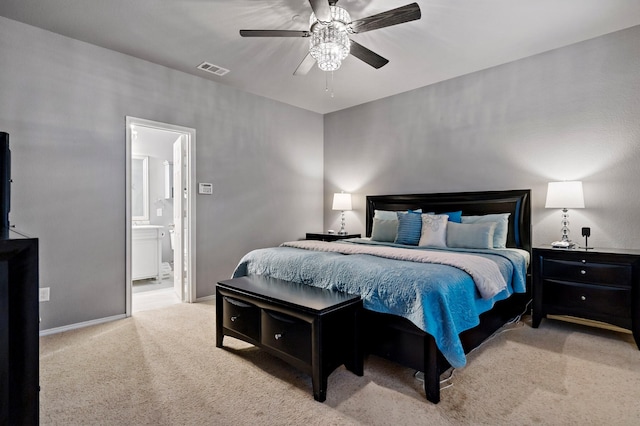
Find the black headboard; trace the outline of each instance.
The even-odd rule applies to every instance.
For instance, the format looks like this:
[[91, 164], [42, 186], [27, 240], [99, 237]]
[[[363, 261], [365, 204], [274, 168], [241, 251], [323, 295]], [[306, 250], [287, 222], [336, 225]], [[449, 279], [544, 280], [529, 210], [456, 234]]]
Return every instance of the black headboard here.
[[496, 213], [511, 213], [509, 220], [509, 229], [507, 239], [507, 247], [517, 247], [531, 252], [531, 220], [530, 189], [516, 190], [493, 191], [445, 193], [384, 195], [367, 196], [366, 217], [366, 236], [370, 237], [372, 229], [374, 210], [381, 210], [402, 211], [421, 208], [423, 212], [433, 212], [438, 213], [462, 210], [462, 215], [480, 215]]

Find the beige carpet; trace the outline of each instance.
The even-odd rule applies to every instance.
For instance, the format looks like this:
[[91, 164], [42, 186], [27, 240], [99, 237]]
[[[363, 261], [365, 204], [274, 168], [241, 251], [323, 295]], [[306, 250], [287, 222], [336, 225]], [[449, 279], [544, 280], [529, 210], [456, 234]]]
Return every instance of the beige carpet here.
[[640, 354], [630, 335], [549, 320], [543, 321], [540, 329], [531, 329], [527, 319], [509, 330], [499, 334], [470, 355], [468, 365], [454, 373], [451, 387], [443, 390], [441, 404], [428, 403], [423, 395], [422, 384], [413, 377], [414, 372], [376, 357], [366, 358], [364, 377], [358, 377], [341, 367], [329, 376], [327, 402], [319, 403], [312, 398], [310, 378], [277, 359], [240, 341], [225, 336], [225, 349], [215, 348], [214, 303], [182, 304], [143, 312], [124, 320], [41, 338], [41, 425], [74, 425], [423, 425], [476, 424], [499, 425], [640, 425]]

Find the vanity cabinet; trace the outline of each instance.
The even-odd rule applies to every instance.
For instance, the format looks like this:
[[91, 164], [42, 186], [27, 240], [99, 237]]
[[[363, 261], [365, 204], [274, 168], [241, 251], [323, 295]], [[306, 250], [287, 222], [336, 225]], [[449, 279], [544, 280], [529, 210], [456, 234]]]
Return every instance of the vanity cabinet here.
[[151, 278], [160, 279], [161, 274], [162, 252], [162, 247], [161, 240], [163, 227], [154, 225], [144, 225], [142, 226], [134, 226], [132, 233], [132, 280], [146, 279]]

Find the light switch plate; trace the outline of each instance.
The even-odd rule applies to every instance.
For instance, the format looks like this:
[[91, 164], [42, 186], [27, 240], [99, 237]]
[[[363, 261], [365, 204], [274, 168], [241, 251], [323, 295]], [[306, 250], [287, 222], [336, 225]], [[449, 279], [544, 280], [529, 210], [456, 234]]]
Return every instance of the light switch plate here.
[[213, 193], [212, 183], [199, 183], [199, 189], [198, 193], [201, 194], [208, 195], [212, 195]]

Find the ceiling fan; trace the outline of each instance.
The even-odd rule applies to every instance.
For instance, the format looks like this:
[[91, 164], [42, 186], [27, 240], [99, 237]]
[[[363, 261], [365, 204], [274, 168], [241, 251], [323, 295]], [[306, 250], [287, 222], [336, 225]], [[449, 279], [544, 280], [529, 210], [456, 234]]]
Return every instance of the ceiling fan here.
[[350, 54], [377, 69], [387, 64], [388, 60], [349, 38], [350, 34], [357, 34], [415, 20], [421, 19], [421, 12], [418, 4], [414, 3], [351, 22], [350, 14], [343, 8], [335, 5], [338, 0], [309, 0], [312, 11], [309, 22], [309, 30], [240, 30], [240, 36], [245, 37], [297, 37], [310, 38], [310, 47], [309, 52], [294, 72], [294, 75], [306, 75], [316, 62], [322, 71], [333, 71], [338, 69], [345, 58]]

